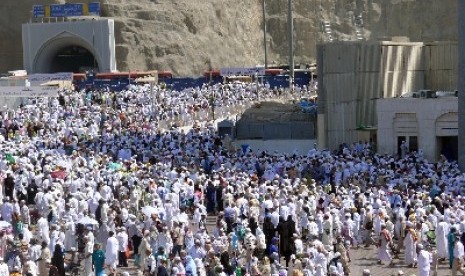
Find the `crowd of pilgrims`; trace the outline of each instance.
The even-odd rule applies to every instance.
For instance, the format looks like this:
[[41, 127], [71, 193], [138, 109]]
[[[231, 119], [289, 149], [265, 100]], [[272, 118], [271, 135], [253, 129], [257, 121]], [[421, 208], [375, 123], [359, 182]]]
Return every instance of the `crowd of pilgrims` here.
[[[283, 92], [263, 87], [258, 89], [252, 84], [236, 83], [168, 92], [158, 88], [156, 102], [147, 87], [138, 87], [118, 93], [97, 91], [61, 91], [58, 98], [40, 99], [0, 113], [0, 137], [0, 201], [0, 275], [127, 275], [131, 274], [158, 275], [296, 275], [335, 276], [350, 275], [351, 251], [376, 246], [378, 265], [391, 265], [395, 262], [417, 269], [420, 276], [434, 275], [439, 264], [449, 262], [452, 275], [463, 271], [465, 228], [464, 177], [455, 163], [442, 158], [438, 161], [426, 160], [421, 152], [403, 152], [401, 156], [375, 153], [375, 144], [368, 141], [342, 145], [336, 152], [314, 149], [307, 152], [283, 153], [237, 148], [229, 136], [220, 137], [212, 124], [203, 122], [188, 129], [159, 127], [160, 120], [172, 118], [173, 114], [183, 117], [207, 104], [213, 93], [216, 106], [231, 106], [276, 96]], [[298, 93], [307, 93], [305, 86]]]

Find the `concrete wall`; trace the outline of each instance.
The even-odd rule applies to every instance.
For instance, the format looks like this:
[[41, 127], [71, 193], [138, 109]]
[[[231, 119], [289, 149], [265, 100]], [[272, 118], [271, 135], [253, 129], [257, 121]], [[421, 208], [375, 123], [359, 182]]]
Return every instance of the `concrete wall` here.
[[33, 23], [23, 24], [23, 29], [22, 33], [23, 41], [23, 68], [30, 73], [39, 72], [48, 72], [50, 69], [50, 64], [54, 56], [62, 49], [69, 46], [80, 46], [90, 51], [96, 59], [100, 71], [107, 72], [116, 70], [115, 44], [114, 31], [114, 21], [111, 19], [96, 19], [91, 20], [72, 22], [40, 23]]
[[386, 99], [380, 99], [376, 101], [376, 105], [378, 122], [378, 152], [394, 154], [397, 153], [397, 136], [403, 136], [416, 135], [418, 138], [418, 148], [423, 150], [426, 158], [432, 161], [437, 160], [439, 152], [437, 140], [437, 136], [456, 136], [458, 132], [457, 114], [458, 108], [458, 98], [454, 97], [446, 97], [434, 99], [404, 98]]
[[234, 141], [234, 145], [235, 145], [237, 149], [241, 149], [241, 145], [249, 145], [250, 149], [254, 151], [253, 152], [267, 150], [265, 151], [272, 152], [287, 153], [292, 154], [296, 152], [296, 151], [301, 154], [307, 154], [309, 150], [314, 148], [316, 140], [312, 139], [308, 139], [306, 140], [238, 140]]
[[291, 140], [306, 139], [316, 139], [316, 127], [314, 121], [304, 122], [264, 122], [243, 122], [239, 120], [236, 125], [236, 137], [239, 139], [253, 139], [274, 140], [287, 139]]
[[457, 42], [430, 42], [425, 44], [423, 51], [425, 57], [426, 83], [426, 87], [429, 89], [436, 90], [453, 91], [457, 89], [458, 61], [458, 46]]

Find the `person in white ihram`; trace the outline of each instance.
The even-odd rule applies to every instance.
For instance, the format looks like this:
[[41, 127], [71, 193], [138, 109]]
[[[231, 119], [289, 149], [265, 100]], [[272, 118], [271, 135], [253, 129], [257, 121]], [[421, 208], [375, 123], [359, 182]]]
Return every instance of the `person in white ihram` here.
[[417, 258], [418, 262], [418, 267], [419, 271], [418, 272], [418, 276], [428, 276], [430, 275], [430, 271], [432, 260], [432, 254], [426, 250], [425, 251], [422, 244], [418, 244], [417, 246], [418, 256]]
[[447, 235], [450, 230], [449, 224], [448, 223], [444, 221], [444, 216], [440, 214], [439, 218], [439, 222], [435, 230], [436, 239], [437, 245], [437, 250], [439, 258], [443, 261], [447, 258], [448, 258], [448, 254]]
[[465, 254], [464, 253], [464, 246], [460, 240], [461, 239], [457, 236], [455, 239], [455, 243], [453, 249], [453, 254], [454, 260], [453, 258], [452, 272], [452, 276], [456, 276], [458, 271], [459, 272], [463, 275], [465, 275], [465, 270], [463, 266]]
[[116, 269], [117, 264], [118, 260], [118, 253], [119, 243], [115, 236], [113, 231], [109, 231], [109, 237], [107, 241], [105, 253], [105, 263], [108, 267], [109, 268], [111, 273], [113, 273]]
[[84, 276], [91, 276], [94, 274], [92, 268], [93, 270], [92, 256], [94, 248], [93, 249], [93, 244], [89, 242], [89, 236], [85, 235], [87, 236], [84, 236], [85, 248], [83, 258], [84, 256], [84, 272], [83, 270]]
[[9, 276], [9, 270], [7, 265], [4, 261], [3, 257], [0, 257], [0, 276]]

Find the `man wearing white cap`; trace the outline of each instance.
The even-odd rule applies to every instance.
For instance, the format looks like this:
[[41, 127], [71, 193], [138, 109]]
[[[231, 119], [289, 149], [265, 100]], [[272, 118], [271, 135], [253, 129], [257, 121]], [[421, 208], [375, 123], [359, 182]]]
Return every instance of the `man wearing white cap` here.
[[109, 268], [111, 273], [112, 273], [116, 270], [116, 266], [118, 261], [118, 249], [119, 245], [118, 241], [115, 236], [113, 231], [109, 231], [109, 237], [106, 244], [105, 257], [105, 263], [108, 267]]
[[406, 224], [406, 235], [404, 240], [405, 252], [404, 261], [406, 265], [410, 267], [414, 267], [416, 265], [417, 259], [416, 247], [417, 243], [417, 236], [415, 231], [413, 228], [413, 223], [409, 221]]
[[437, 245], [438, 257], [443, 260], [445, 260], [448, 256], [448, 249], [447, 236], [450, 230], [450, 227], [448, 223], [444, 221], [444, 216], [440, 214], [439, 218], [439, 222], [435, 230], [436, 239]]
[[392, 242], [392, 240], [391, 236], [389, 232], [386, 228], [386, 224], [382, 224], [381, 227], [381, 232], [379, 238], [378, 247], [379, 245], [378, 252], [378, 263], [380, 264], [384, 261], [389, 263], [392, 264], [392, 258], [390, 252], [390, 248], [389, 248]]
[[459, 272], [463, 275], [465, 275], [465, 270], [463, 265], [464, 263], [464, 246], [460, 240], [461, 239], [457, 236], [456, 235], [453, 250], [453, 254], [454, 260], [453, 258], [452, 272], [452, 276], [456, 276], [458, 271]]
[[126, 267], [128, 266], [126, 252], [126, 250], [128, 246], [128, 235], [125, 230], [124, 227], [119, 227], [117, 231], [118, 231], [117, 235], [116, 236], [117, 239], [119, 244], [119, 257], [118, 255], [119, 261], [119, 266]]
[[[25, 262], [23, 270], [23, 274], [25, 274], [29, 276], [37, 276], [38, 272], [37, 264], [28, 257], [26, 257], [25, 260]], [[1, 273], [0, 275], [1, 276]]]
[[431, 253], [424, 249], [422, 244], [417, 245], [418, 257], [418, 266], [419, 272], [418, 276], [429, 276], [430, 274], [430, 269], [432, 260], [432, 256]]

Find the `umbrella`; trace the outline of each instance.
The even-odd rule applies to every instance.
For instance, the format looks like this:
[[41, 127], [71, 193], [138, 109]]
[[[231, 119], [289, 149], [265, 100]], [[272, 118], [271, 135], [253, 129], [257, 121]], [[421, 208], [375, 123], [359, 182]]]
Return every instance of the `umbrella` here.
[[67, 175], [66, 171], [58, 170], [60, 171], [57, 171], [51, 172], [51, 177], [57, 179], [55, 178], [61, 179], [65, 179]]
[[122, 167], [122, 165], [118, 163], [111, 163], [108, 165], [111, 170], [120, 170]]
[[142, 213], [147, 216], [151, 216], [153, 214], [158, 214], [158, 209], [154, 207], [150, 206], [144, 206], [142, 209]]
[[98, 225], [98, 222], [94, 219], [90, 217], [86, 216], [82, 218], [78, 221], [78, 224], [89, 225]]
[[10, 164], [15, 164], [15, 159], [12, 155], [12, 154], [7, 153], [6, 155], [5, 153], [5, 157], [8, 163], [8, 164], [12, 165]]
[[11, 224], [9, 222], [5, 221], [0, 221], [0, 229], [7, 228], [11, 226]]

